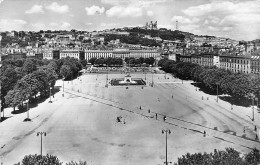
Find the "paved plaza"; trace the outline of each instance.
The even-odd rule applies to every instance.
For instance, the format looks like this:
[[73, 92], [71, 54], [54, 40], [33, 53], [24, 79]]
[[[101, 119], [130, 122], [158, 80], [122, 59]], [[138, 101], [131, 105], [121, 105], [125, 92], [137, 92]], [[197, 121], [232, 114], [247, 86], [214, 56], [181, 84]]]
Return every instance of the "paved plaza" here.
[[[119, 165], [124, 164], [128, 165], [143, 164], [162, 164], [165, 160], [165, 135], [161, 133], [163, 129], [170, 129], [172, 133], [168, 137], [168, 161], [176, 162], [177, 158], [187, 153], [204, 152], [211, 152], [215, 149], [223, 149], [229, 146], [243, 153], [249, 151], [255, 147], [260, 149], [260, 142], [254, 140], [256, 135], [254, 127], [260, 123], [259, 114], [255, 112], [255, 121], [251, 121], [252, 107], [242, 107], [234, 105], [232, 111], [230, 103], [220, 100], [216, 103], [216, 96], [206, 94], [196, 89], [192, 81], [182, 81], [168, 74], [134, 73], [130, 75], [134, 78], [141, 78], [146, 81], [146, 86], [124, 86], [112, 86], [108, 83], [108, 88], [105, 87], [107, 74], [101, 74], [87, 73], [72, 81], [64, 81], [64, 97], [62, 97], [63, 91], [63, 80], [57, 80], [56, 87], [60, 87], [60, 91], [56, 93], [52, 99], [53, 103], [48, 103], [49, 99], [29, 109], [32, 122], [23, 122], [27, 113], [11, 114], [12, 108], [6, 110], [6, 115], [10, 117], [0, 124], [0, 157], [3, 163], [8, 165], [20, 162], [25, 155], [40, 153], [40, 138], [35, 134], [40, 131], [44, 131], [48, 134], [43, 139], [43, 154], [52, 154], [58, 156], [62, 162], [67, 162], [73, 160], [85, 160], [91, 165], [108, 164]], [[124, 74], [108, 74], [108, 79], [117, 78], [123, 78]], [[150, 87], [153, 81], [155, 86]]]

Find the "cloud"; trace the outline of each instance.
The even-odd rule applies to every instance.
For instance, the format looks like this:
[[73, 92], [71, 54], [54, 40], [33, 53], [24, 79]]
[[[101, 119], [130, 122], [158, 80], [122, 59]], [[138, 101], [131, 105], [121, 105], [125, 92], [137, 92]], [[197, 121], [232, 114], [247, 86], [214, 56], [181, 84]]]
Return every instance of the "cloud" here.
[[173, 16], [171, 20], [172, 21], [177, 21], [177, 19], [179, 23], [188, 24], [197, 23], [201, 20], [200, 19], [196, 18], [189, 19], [189, 18], [182, 16]]
[[181, 11], [187, 15], [192, 16], [201, 16], [210, 13], [218, 12], [222, 14], [239, 13], [246, 13], [259, 12], [260, 5], [260, 1], [258, 0], [253, 0], [249, 1], [212, 1], [211, 3], [195, 6], [190, 7]]
[[113, 5], [116, 6], [133, 6], [146, 7], [158, 4], [159, 3], [163, 3], [171, 0], [137, 0], [139, 1], [135, 0], [101, 0], [102, 3], [107, 4]]
[[196, 34], [197, 33], [200, 26], [196, 24], [188, 24], [184, 26], [180, 26], [179, 29], [179, 30], [187, 32], [195, 33]]
[[85, 23], [85, 25], [89, 26], [94, 24], [91, 22], [87, 22], [89, 23]]
[[230, 27], [222, 27], [222, 31], [226, 31], [224, 32], [229, 31], [230, 31], [234, 28]]
[[208, 26], [208, 29], [211, 31], [219, 31], [219, 28], [218, 27]]
[[147, 11], [147, 15], [151, 17], [152, 16], [154, 15], [153, 11]]
[[201, 19], [206, 19], [204, 23], [206, 31], [210, 31], [214, 35], [224, 35], [237, 40], [250, 40], [255, 39], [260, 37], [260, 28], [259, 30], [260, 24], [260, 0], [236, 1], [238, 0], [226, 1], [221, 0], [213, 1], [213, 0], [208, 3], [200, 5], [188, 7], [188, 8], [181, 11], [188, 16], [198, 17]]
[[106, 15], [109, 17], [120, 17], [118, 18], [127, 17], [141, 17], [143, 14], [142, 8], [138, 7], [134, 7], [130, 6], [126, 7], [120, 6], [115, 6], [106, 11]]
[[119, 25], [119, 23], [101, 23], [100, 26], [107, 27], [113, 27], [114, 29], [114, 27]]
[[70, 23], [66, 22], [64, 22], [60, 24], [56, 23], [57, 22], [53, 22], [51, 23], [50, 24], [50, 25], [52, 28], [57, 30], [58, 29], [62, 29], [67, 30], [71, 27]]
[[23, 20], [19, 19], [13, 19], [15, 20], [9, 19], [1, 19], [0, 22], [0, 31], [3, 31], [8, 30], [6, 31], [15, 30], [21, 30], [25, 29], [23, 27], [28, 24], [27, 23], [27, 22]]
[[62, 14], [65, 13], [69, 12], [69, 8], [68, 5], [60, 5], [56, 2], [53, 2], [51, 5], [47, 6], [46, 5], [46, 9], [50, 10], [50, 11]]
[[208, 16], [209, 19], [211, 23], [216, 24], [220, 22], [220, 19], [218, 17], [214, 16], [210, 16], [212, 15]]
[[67, 22], [63, 22], [61, 26], [62, 29], [67, 29], [71, 27], [70, 23]]
[[93, 5], [94, 6], [88, 7], [85, 8], [85, 9], [87, 13], [87, 15], [91, 15], [100, 14], [104, 13], [105, 9], [104, 7], [101, 7]]
[[41, 5], [35, 5], [33, 6], [28, 10], [25, 11], [26, 14], [41, 13], [44, 13], [43, 9]]
[[33, 30], [42, 30], [46, 28], [45, 24], [41, 23], [35, 23], [33, 25], [32, 23], [32, 27], [35, 29]]

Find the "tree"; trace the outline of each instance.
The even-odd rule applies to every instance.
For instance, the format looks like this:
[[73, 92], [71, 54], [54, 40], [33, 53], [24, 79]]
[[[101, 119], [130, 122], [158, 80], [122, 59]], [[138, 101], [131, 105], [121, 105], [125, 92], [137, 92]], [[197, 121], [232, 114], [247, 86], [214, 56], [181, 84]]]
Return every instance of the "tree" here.
[[39, 91], [41, 95], [46, 95], [47, 93], [46, 94], [46, 89], [48, 89], [49, 77], [50, 74], [56, 74], [52, 72], [55, 72], [52, 70], [48, 72], [48, 70], [44, 71], [45, 70], [36, 70], [38, 71], [34, 71], [32, 74], [32, 76], [33, 78], [38, 80], [37, 87], [38, 93]]
[[83, 59], [84, 60], [80, 60], [81, 65], [84, 67], [87, 65], [87, 60]]
[[66, 79], [71, 78], [72, 74], [72, 72], [70, 66], [66, 65], [62, 65], [61, 69], [60, 70], [60, 74]]
[[37, 70], [37, 69], [36, 65], [32, 59], [26, 59], [26, 60], [23, 66], [23, 71], [26, 73], [31, 73], [36, 70]]
[[22, 79], [18, 81], [14, 88], [16, 90], [20, 92], [16, 94], [19, 95], [23, 95], [24, 100], [30, 99], [30, 98], [38, 93], [38, 89], [37, 87], [38, 81], [34, 76], [33, 78], [32, 74], [29, 74], [25, 75]]
[[20, 104], [22, 104], [22, 103], [24, 99], [22, 95], [22, 92], [18, 89], [13, 89], [15, 90], [10, 90], [5, 97], [5, 101], [6, 105], [12, 106], [13, 107], [13, 111], [15, 111], [15, 107]]
[[178, 158], [178, 162], [177, 165], [246, 165], [246, 162], [239, 156], [239, 152], [235, 150], [232, 148], [226, 148], [226, 150], [224, 151], [219, 151], [215, 149], [214, 152], [215, 153], [203, 153], [205, 154], [198, 153], [192, 154], [188, 153], [180, 158]]
[[36, 155], [27, 155], [23, 158], [22, 163], [22, 165], [41, 165], [45, 164], [48, 165], [46, 164], [57, 165], [62, 165], [62, 161], [61, 163], [60, 161], [56, 156], [50, 155], [43, 156], [35, 154]]
[[251, 165], [256, 165], [260, 163], [260, 154], [259, 149], [258, 151], [255, 147], [252, 151], [245, 155], [245, 158], [246, 162], [247, 162]]
[[87, 61], [92, 64], [93, 66], [97, 58], [92, 58]]

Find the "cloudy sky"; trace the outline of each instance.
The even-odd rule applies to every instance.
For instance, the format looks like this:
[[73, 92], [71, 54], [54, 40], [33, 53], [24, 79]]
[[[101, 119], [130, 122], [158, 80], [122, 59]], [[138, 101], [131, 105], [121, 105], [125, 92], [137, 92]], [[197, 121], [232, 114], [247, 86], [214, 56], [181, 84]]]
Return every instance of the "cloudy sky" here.
[[129, 26], [142, 26], [149, 21], [158, 21], [158, 26], [176, 30], [176, 20], [178, 20], [179, 30], [198, 34], [217, 35], [215, 36], [227, 37], [238, 40], [252, 40], [260, 37], [260, 0], [171, 0], [0, 0], [0, 31], [23, 30], [29, 30], [33, 31], [44, 30], [55, 30], [64, 29], [68, 30], [73, 29], [90, 31]]

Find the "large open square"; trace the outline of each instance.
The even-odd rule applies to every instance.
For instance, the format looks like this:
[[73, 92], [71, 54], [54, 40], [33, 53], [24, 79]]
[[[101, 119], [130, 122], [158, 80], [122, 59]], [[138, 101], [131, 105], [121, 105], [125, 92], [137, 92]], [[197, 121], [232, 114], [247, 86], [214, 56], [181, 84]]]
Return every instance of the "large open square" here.
[[[107, 74], [87, 73], [72, 81], [64, 81], [64, 97], [62, 97], [63, 91], [63, 83], [61, 79], [56, 82], [56, 87], [60, 87], [60, 91], [56, 93], [52, 99], [53, 103], [44, 102], [30, 108], [30, 114], [31, 122], [22, 122], [27, 113], [15, 114], [10, 114], [11, 108], [5, 113], [11, 117], [0, 125], [0, 154], [3, 164], [13, 164], [21, 161], [24, 155], [40, 153], [40, 138], [35, 134], [40, 131], [45, 131], [48, 135], [43, 137], [43, 154], [50, 154], [57, 155], [64, 163], [73, 160], [84, 160], [93, 165], [104, 164], [120, 165], [125, 164], [129, 165], [144, 164], [165, 164], [165, 134], [162, 134], [162, 130], [170, 129], [172, 134], [168, 134], [168, 161], [176, 162], [177, 158], [187, 153], [204, 152], [211, 152], [215, 149], [223, 149], [227, 147], [232, 147], [242, 153], [247, 152], [254, 148], [260, 149], [260, 142], [255, 140], [256, 133], [253, 126], [260, 123], [259, 114], [255, 112], [255, 122], [251, 121], [252, 109], [233, 105], [233, 111], [230, 104], [222, 100], [216, 101], [216, 96], [206, 94], [198, 90], [192, 85], [192, 81], [182, 81], [168, 74], [136, 73], [131, 74], [132, 78], [141, 78], [147, 82], [145, 86], [111, 86], [110, 83], [106, 89], [106, 82]], [[108, 74], [108, 82], [114, 78], [124, 78], [124, 74]], [[154, 82], [153, 87], [150, 85]]]

